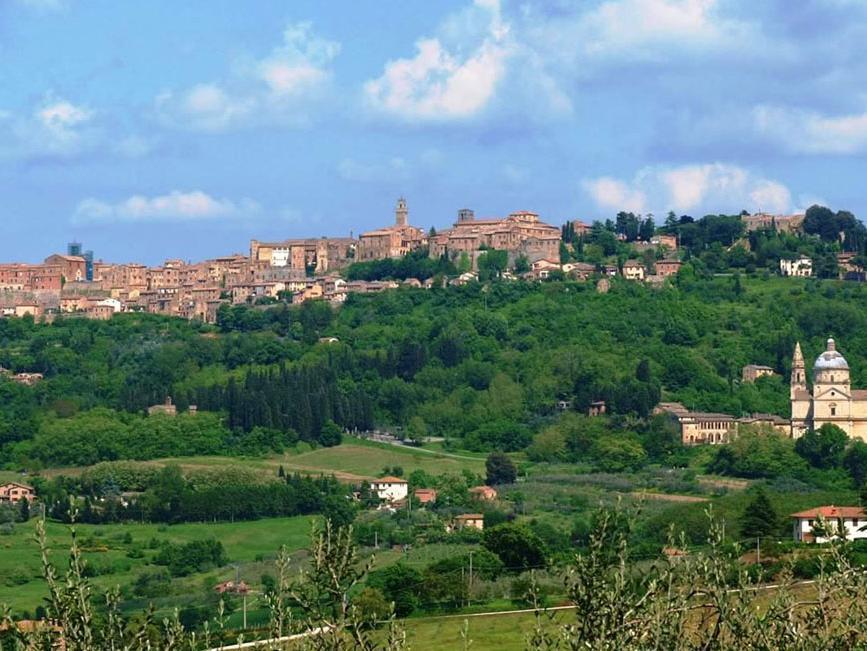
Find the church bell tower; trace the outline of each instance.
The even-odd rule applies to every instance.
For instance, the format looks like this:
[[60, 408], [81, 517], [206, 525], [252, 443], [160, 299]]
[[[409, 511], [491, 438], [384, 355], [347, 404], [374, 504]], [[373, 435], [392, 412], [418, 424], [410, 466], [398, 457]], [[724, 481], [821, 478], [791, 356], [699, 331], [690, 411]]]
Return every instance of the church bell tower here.
[[396, 226], [408, 226], [408, 212], [407, 203], [404, 197], [400, 197], [397, 202], [395, 213], [396, 217]]
[[794, 352], [792, 364], [790, 391], [790, 396], [791, 400], [795, 400], [798, 393], [807, 391], [805, 364], [799, 341], [797, 342]]

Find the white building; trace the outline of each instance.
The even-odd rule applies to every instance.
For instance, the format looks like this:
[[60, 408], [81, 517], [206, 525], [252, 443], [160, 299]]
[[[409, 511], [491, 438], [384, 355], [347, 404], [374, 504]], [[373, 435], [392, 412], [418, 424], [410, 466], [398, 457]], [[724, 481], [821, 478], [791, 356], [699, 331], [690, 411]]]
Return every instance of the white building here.
[[[809, 542], [824, 543], [839, 535], [838, 532], [845, 531], [846, 540], [867, 539], [867, 531], [861, 530], [867, 528], [867, 514], [862, 507], [837, 507], [832, 505], [819, 507], [790, 515], [794, 519], [793, 532], [794, 540], [798, 542]], [[825, 526], [822, 532], [820, 523]], [[818, 525], [820, 530], [816, 531]]]
[[803, 256], [795, 260], [790, 260], [780, 259], [780, 271], [782, 276], [801, 277], [810, 277], [813, 273], [813, 263], [810, 258]]
[[623, 264], [623, 275], [625, 279], [635, 281], [643, 281], [645, 278], [645, 269], [643, 264], [635, 260], [630, 260]]
[[384, 477], [370, 481], [370, 489], [382, 500], [389, 503], [393, 503], [402, 501], [406, 499], [408, 495], [408, 481], [395, 477]]
[[118, 313], [122, 311], [123, 307], [123, 303], [119, 300], [115, 298], [106, 298], [97, 302], [97, 306], [104, 307], [111, 307], [114, 313]]

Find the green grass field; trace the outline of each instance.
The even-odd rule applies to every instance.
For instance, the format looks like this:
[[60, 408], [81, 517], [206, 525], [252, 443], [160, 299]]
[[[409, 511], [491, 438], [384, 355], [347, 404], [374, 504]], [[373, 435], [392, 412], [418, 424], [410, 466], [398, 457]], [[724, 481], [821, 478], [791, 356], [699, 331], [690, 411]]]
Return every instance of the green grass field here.
[[[518, 651], [526, 648], [525, 637], [534, 625], [534, 617], [532, 613], [521, 613], [504, 615], [490, 615], [465, 618], [459, 616], [455, 617], [420, 619], [408, 619], [403, 622], [407, 632], [407, 642], [414, 651], [459, 650], [465, 648], [461, 633], [467, 621], [467, 636], [471, 643], [468, 647], [471, 651]], [[570, 614], [564, 611], [555, 614], [552, 620], [546, 620], [545, 628], [553, 628], [568, 621]]]
[[333, 448], [322, 448], [298, 455], [288, 457], [283, 467], [302, 470], [314, 469], [339, 472], [366, 477], [377, 476], [385, 467], [401, 466], [405, 474], [420, 469], [432, 474], [459, 473], [464, 469], [483, 474], [485, 458], [470, 458], [459, 455], [440, 454], [411, 448], [357, 441], [352, 441]]
[[[192, 471], [199, 469], [239, 466], [276, 474], [281, 465], [286, 472], [299, 472], [303, 474], [333, 474], [339, 479], [346, 481], [359, 481], [380, 475], [385, 467], [400, 466], [406, 475], [419, 468], [431, 474], [458, 473], [465, 469], [480, 474], [484, 474], [485, 456], [475, 457], [415, 449], [352, 439], [342, 445], [330, 448], [320, 448], [299, 453], [291, 451], [281, 455], [256, 457], [197, 456], [159, 459], [148, 462], [159, 465], [176, 464], [185, 470]], [[66, 475], [75, 476], [81, 473], [85, 468], [59, 468], [44, 472], [46, 476]], [[10, 481], [15, 473], [8, 473]]]
[[[77, 535], [87, 561], [91, 566], [112, 571], [91, 578], [97, 590], [128, 584], [147, 566], [147, 558], [155, 553], [147, 547], [152, 539], [177, 543], [212, 538], [221, 541], [231, 562], [250, 566], [250, 579], [258, 581], [263, 564], [257, 561], [273, 557], [283, 544], [291, 551], [302, 549], [308, 544], [312, 518], [303, 516], [236, 523], [162, 525], [150, 524], [76, 525]], [[0, 603], [6, 603], [15, 610], [32, 610], [41, 603], [46, 591], [41, 575], [39, 549], [34, 539], [35, 519], [28, 523], [16, 525], [12, 534], [0, 536]], [[61, 570], [65, 568], [71, 539], [70, 526], [48, 522], [47, 530], [52, 560]], [[228, 567], [212, 571], [213, 578], [234, 576], [234, 568]], [[134, 548], [145, 549], [145, 558], [131, 558], [127, 555]], [[133, 539], [128, 543], [127, 533]]]

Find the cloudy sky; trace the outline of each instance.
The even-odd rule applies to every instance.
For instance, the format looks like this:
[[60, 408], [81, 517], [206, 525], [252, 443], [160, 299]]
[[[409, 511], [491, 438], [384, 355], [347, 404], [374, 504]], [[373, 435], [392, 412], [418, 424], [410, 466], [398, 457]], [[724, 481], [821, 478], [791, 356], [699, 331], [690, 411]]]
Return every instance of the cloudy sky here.
[[0, 0], [0, 260], [38, 260], [77, 237], [104, 260], [156, 262], [174, 256], [192, 259], [246, 250], [249, 239], [350, 234], [391, 222], [396, 197], [407, 196], [411, 222], [423, 227], [448, 225], [462, 206], [486, 217], [531, 208], [551, 223], [608, 218], [621, 209], [653, 214], [797, 210], [818, 201], [866, 215], [867, 126], [867, 3], [860, 0], [398, 0], [187, 0]]

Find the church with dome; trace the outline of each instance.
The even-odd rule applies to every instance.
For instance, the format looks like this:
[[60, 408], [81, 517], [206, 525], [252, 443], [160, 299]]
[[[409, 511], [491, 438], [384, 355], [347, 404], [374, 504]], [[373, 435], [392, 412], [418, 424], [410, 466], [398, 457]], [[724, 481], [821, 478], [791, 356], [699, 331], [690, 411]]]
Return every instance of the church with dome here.
[[867, 440], [867, 390], [852, 390], [849, 365], [841, 353], [837, 351], [834, 339], [828, 339], [826, 350], [817, 357], [812, 370], [812, 390], [808, 387], [806, 369], [800, 343], [796, 344], [793, 358], [791, 378], [791, 425], [793, 438], [800, 438], [810, 429], [817, 429], [827, 423], [838, 426], [851, 437]]

